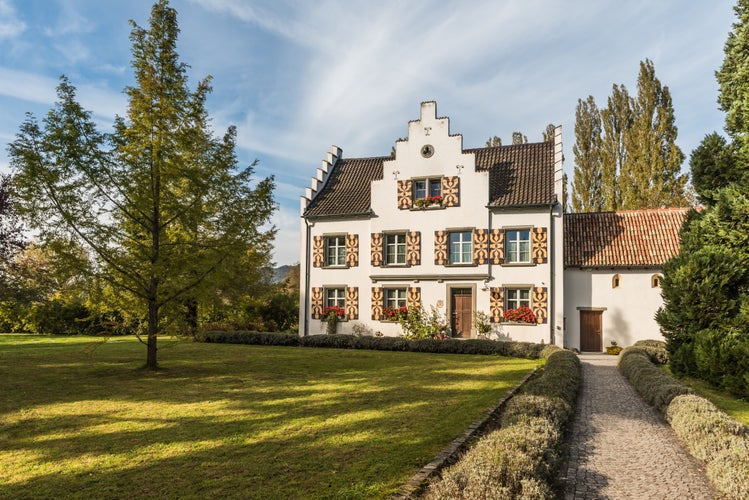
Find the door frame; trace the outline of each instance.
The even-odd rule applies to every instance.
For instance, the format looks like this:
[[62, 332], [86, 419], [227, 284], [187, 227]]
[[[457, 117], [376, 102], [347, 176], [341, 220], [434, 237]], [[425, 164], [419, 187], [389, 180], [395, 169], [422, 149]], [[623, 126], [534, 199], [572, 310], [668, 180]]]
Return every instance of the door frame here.
[[[471, 292], [471, 315], [473, 315], [476, 310], [477, 289], [477, 285], [475, 284], [448, 284], [446, 287], [446, 318], [448, 325], [451, 329], [451, 335], [453, 334], [452, 329], [452, 317], [453, 289], [469, 289]], [[475, 338], [476, 336], [474, 331], [473, 324], [471, 324], [470, 331], [467, 337], [457, 337], [460, 338]]]
[[[581, 352], [603, 352], [603, 340], [604, 336], [603, 325], [603, 313], [607, 308], [578, 308], [579, 314], [579, 347]], [[599, 346], [598, 350], [583, 349], [583, 316], [594, 312], [598, 318], [600, 330], [600, 334], [597, 339]]]

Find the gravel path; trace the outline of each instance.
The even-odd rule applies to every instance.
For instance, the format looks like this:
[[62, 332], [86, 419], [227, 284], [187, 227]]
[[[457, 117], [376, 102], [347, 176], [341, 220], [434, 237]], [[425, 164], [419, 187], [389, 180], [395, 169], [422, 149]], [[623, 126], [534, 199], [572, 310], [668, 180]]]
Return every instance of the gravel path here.
[[562, 471], [566, 472], [564, 497], [568, 499], [708, 499], [719, 497], [708, 481], [699, 462], [690, 456], [658, 411], [647, 405], [621, 375], [616, 365], [617, 357], [603, 354], [582, 354], [582, 384], [566, 461]]

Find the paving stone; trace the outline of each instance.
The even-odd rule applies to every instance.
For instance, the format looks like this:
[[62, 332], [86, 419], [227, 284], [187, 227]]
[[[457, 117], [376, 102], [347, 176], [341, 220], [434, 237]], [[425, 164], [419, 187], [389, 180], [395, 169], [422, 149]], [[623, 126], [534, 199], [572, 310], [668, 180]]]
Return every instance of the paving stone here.
[[646, 404], [619, 372], [616, 365], [617, 357], [600, 354], [581, 354], [580, 358], [582, 365], [582, 382], [575, 418], [564, 465], [561, 470], [566, 471], [564, 499], [705, 499], [720, 498], [707, 479], [702, 464], [691, 456], [658, 411]]

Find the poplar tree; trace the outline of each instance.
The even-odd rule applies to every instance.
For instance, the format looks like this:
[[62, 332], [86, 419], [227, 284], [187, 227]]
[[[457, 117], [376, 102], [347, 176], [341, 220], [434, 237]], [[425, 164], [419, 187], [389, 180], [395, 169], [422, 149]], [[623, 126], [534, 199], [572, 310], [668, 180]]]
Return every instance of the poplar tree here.
[[572, 190], [572, 211], [577, 212], [598, 212], [603, 209], [602, 184], [601, 117], [593, 97], [589, 96], [585, 101], [579, 99], [576, 110], [575, 133], [575, 142], [573, 149], [575, 164]]
[[[647, 59], [640, 63], [636, 97], [631, 97], [625, 86], [614, 84], [607, 100], [607, 107], [599, 111], [594, 110], [595, 102], [590, 96], [583, 106], [579, 100], [576, 116], [576, 139], [575, 150], [580, 152], [580, 157], [576, 156], [576, 177], [573, 181], [573, 205], [594, 196], [600, 196], [600, 203], [594, 203], [584, 210], [610, 210], [655, 208], [667, 206], [684, 206], [688, 204], [686, 189], [687, 176], [679, 173], [685, 156], [675, 143], [677, 133], [672, 102], [668, 87], [662, 85], [656, 76], [653, 62]], [[600, 186], [598, 194], [590, 193], [592, 176], [596, 171], [589, 158], [600, 142]], [[590, 124], [596, 112], [600, 114], [600, 128]]]
[[485, 147], [497, 147], [502, 145], [502, 141], [501, 138], [495, 135], [487, 140], [485, 145], [487, 146]]
[[608, 211], [614, 211], [621, 208], [621, 194], [618, 179], [620, 173], [626, 166], [628, 155], [626, 136], [633, 123], [633, 117], [631, 99], [625, 86], [614, 84], [612, 88], [612, 94], [608, 98], [608, 106], [601, 111], [603, 134], [601, 145], [602, 166], [601, 171], [601, 185], [602, 209]]
[[157, 336], [163, 329], [164, 312], [181, 304], [192, 303], [215, 284], [214, 277], [230, 273], [230, 266], [254, 248], [264, 248], [273, 237], [275, 230], [263, 230], [275, 208], [273, 177], [253, 182], [253, 167], [238, 169], [235, 151], [236, 130], [231, 126], [221, 139], [213, 136], [204, 102], [211, 91], [210, 77], [200, 81], [192, 92], [187, 86], [187, 65], [179, 61], [176, 47], [179, 32], [176, 13], [165, 0], [161, 0], [153, 6], [148, 28], [142, 28], [131, 21], [132, 62], [136, 85], [125, 89], [128, 100], [127, 117], [117, 117], [112, 135], [98, 132], [90, 114], [77, 103], [75, 89], [64, 76], [57, 90], [58, 101], [41, 124], [30, 114], [9, 149], [24, 213], [44, 242], [82, 243], [95, 254], [95, 267], [120, 295], [122, 302], [136, 308], [147, 328], [147, 368], [157, 368]]
[[686, 202], [684, 191], [688, 175], [680, 175], [680, 169], [684, 159], [683, 153], [675, 143], [677, 131], [674, 121], [674, 112], [670, 92], [667, 86], [663, 86], [655, 75], [655, 69], [652, 61], [646, 59], [640, 66], [637, 84], [638, 93], [636, 99], [632, 101], [632, 119], [631, 126], [624, 135], [627, 156], [621, 167], [619, 182], [622, 209], [655, 208], [669, 206], [684, 206]]

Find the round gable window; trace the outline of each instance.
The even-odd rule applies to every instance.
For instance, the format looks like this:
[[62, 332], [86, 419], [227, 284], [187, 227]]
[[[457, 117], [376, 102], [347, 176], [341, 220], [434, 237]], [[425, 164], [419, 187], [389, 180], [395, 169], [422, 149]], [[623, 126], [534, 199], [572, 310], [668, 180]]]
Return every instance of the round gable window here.
[[434, 153], [434, 148], [432, 145], [426, 144], [428, 145], [424, 145], [421, 149], [421, 155], [425, 158], [430, 158]]

